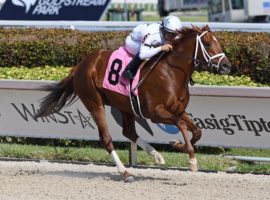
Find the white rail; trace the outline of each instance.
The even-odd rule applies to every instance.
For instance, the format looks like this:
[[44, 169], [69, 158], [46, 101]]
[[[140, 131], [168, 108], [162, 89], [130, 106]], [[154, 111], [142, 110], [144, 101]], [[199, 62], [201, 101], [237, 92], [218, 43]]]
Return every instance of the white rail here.
[[[153, 23], [153, 21], [149, 22], [145, 21], [144, 22], [140, 21], [22, 21], [4, 20], [0, 20], [0, 27], [28, 27], [51, 28], [68, 28], [80, 30], [91, 31], [99, 31], [122, 30], [130, 30], [135, 26], [142, 23]], [[227, 23], [205, 22], [183, 22], [183, 26], [191, 26], [191, 24], [198, 26], [202, 26], [207, 24], [215, 31], [234, 31], [257, 32], [270, 32], [270, 24], [264, 23]]]
[[225, 156], [223, 157], [228, 158], [236, 160], [251, 162], [270, 162], [270, 158], [268, 157], [257, 157], [241, 156]]

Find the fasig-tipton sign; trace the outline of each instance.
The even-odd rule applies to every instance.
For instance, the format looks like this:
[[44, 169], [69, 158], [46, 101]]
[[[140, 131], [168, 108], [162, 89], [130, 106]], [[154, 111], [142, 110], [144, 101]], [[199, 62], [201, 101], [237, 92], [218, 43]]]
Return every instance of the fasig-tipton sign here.
[[95, 21], [99, 20], [109, 4], [111, 0], [6, 0], [3, 4], [0, 13], [0, 20], [74, 20], [91, 21]]
[[[270, 110], [269, 106], [270, 102], [270, 88], [246, 88], [202, 87], [191, 87], [191, 98], [187, 110], [196, 125], [202, 129], [202, 137], [197, 145], [206, 146], [243, 147], [270, 148]], [[76, 139], [99, 140], [99, 136], [97, 127], [91, 115], [85, 108], [79, 100], [71, 106], [47, 117], [35, 119], [33, 118], [39, 107], [39, 100], [48, 93], [35, 89], [49, 82], [1, 81], [0, 83], [0, 135], [19, 136], [25, 136], [43, 138], [67, 138]], [[148, 142], [157, 143], [168, 143], [172, 140], [179, 139], [183, 141], [182, 135], [175, 126], [164, 124], [157, 124], [153, 123], [149, 120], [137, 119], [136, 128], [139, 135]], [[128, 141], [123, 137], [121, 128], [122, 122], [120, 113], [116, 110], [110, 107], [106, 107], [107, 120], [109, 125], [110, 132], [114, 141]]]

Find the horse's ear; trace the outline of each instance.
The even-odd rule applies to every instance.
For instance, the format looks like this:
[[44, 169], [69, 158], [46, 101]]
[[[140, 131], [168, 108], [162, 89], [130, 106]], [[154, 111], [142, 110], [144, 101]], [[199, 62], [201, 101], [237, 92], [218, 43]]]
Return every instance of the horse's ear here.
[[192, 30], [197, 31], [198, 29], [198, 27], [194, 26], [196, 25], [191, 24]]
[[201, 31], [202, 30], [198, 27], [192, 24], [191, 23], [192, 29], [193, 30], [200, 33]]
[[203, 30], [210, 31], [211, 31], [211, 28], [207, 25], [206, 24], [203, 28]]

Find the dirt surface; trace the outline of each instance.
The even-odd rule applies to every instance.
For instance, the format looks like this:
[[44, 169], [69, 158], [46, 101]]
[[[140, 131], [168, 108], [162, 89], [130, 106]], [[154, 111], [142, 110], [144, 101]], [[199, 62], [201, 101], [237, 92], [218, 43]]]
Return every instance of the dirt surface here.
[[124, 199], [133, 200], [170, 200], [174, 199], [181, 200], [201, 200], [205, 199], [210, 200], [214, 199], [221, 200], [251, 200], [259, 199], [263, 200], [270, 199], [270, 176], [264, 175], [254, 175], [248, 174], [242, 175], [236, 174], [218, 173], [186, 172], [175, 170], [143, 169], [139, 169], [129, 168], [129, 170], [135, 177], [136, 181], [132, 183], [125, 183], [115, 167], [104, 166], [100, 166], [92, 164], [87, 165], [64, 164], [43, 162], [39, 163], [35, 162], [8, 162], [0, 161], [0, 200], [61, 200], [104, 200], [120, 200]]

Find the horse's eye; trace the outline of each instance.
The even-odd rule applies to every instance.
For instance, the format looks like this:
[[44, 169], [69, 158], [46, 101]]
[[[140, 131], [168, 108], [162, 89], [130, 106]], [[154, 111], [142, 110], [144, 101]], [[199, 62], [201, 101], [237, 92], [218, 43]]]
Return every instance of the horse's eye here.
[[208, 49], [212, 46], [210, 44], [204, 44], [205, 49]]

